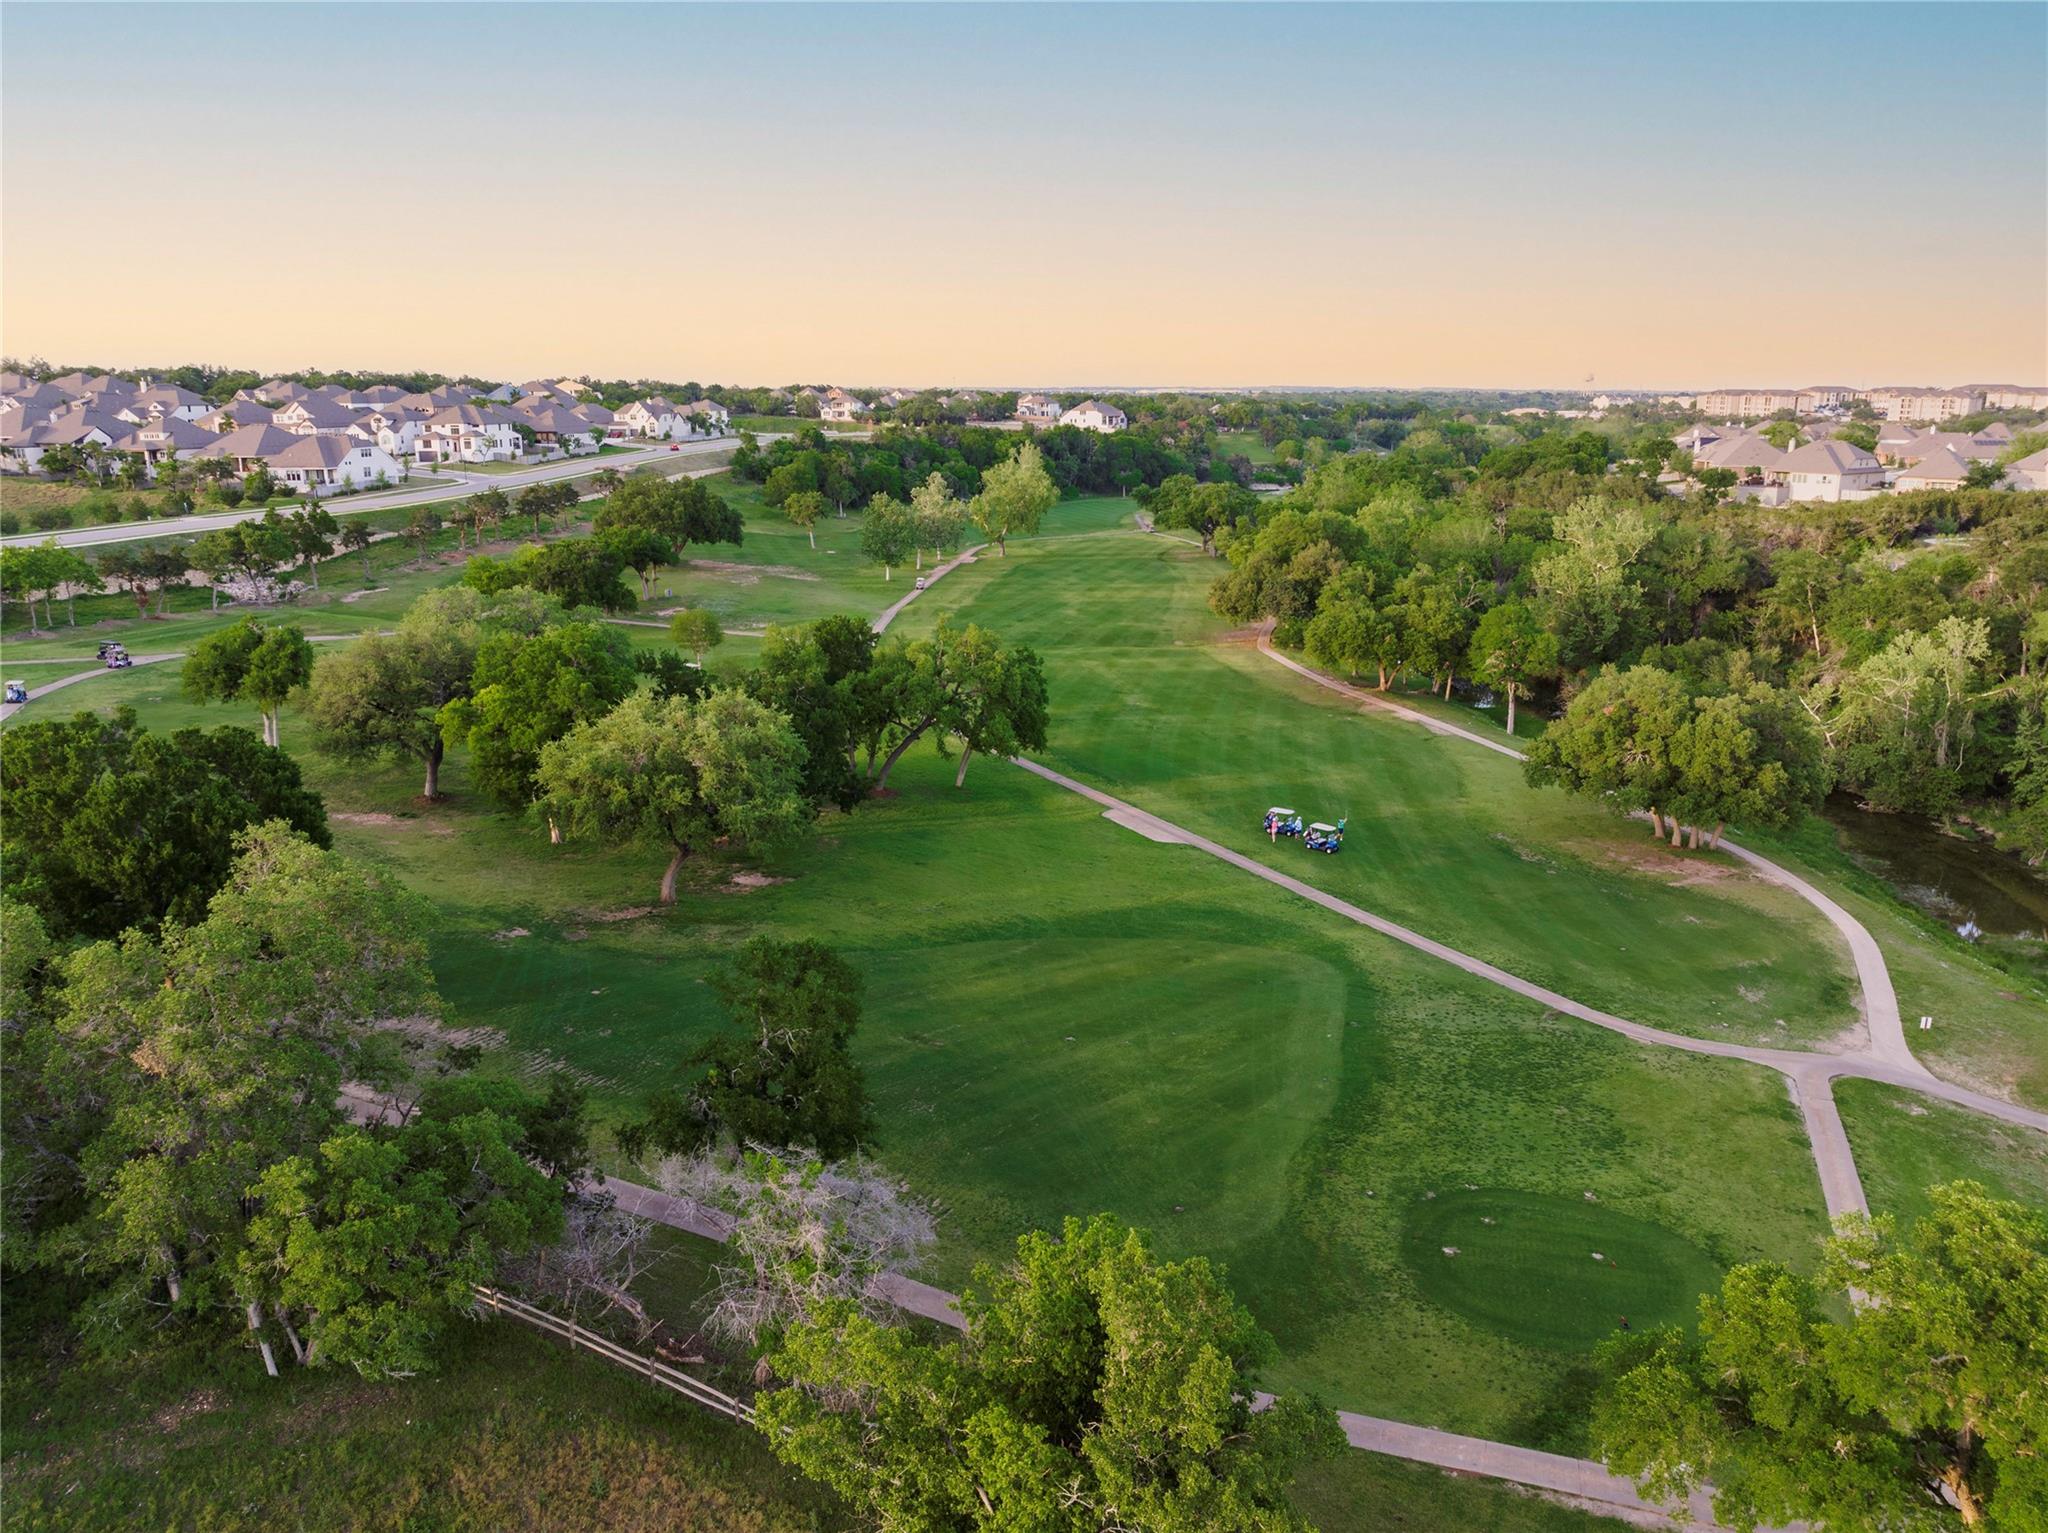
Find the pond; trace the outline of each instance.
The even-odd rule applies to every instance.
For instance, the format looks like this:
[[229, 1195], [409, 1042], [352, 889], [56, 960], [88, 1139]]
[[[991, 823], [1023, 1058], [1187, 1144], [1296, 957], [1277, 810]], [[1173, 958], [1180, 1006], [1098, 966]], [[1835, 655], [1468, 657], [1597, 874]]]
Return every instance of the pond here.
[[2016, 856], [1999, 851], [1991, 843], [1943, 833], [1933, 821], [1917, 815], [1872, 813], [1858, 809], [1855, 799], [1838, 793], [1828, 799], [1823, 816], [1835, 827], [1842, 849], [1893, 887], [1898, 896], [1955, 929], [1973, 921], [1985, 936], [2048, 939], [2048, 879]]

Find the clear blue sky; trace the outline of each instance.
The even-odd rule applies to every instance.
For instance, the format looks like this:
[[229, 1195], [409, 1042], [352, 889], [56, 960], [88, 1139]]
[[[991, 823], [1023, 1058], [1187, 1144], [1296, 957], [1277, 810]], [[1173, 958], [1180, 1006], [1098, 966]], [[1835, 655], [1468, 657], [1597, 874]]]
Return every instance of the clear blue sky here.
[[1873, 382], [2048, 373], [2048, 7], [2034, 5], [901, 6], [7, 5], [0, 13], [0, 240], [4, 345], [72, 360], [414, 365], [504, 373], [565, 370], [762, 380], [1473, 383]]

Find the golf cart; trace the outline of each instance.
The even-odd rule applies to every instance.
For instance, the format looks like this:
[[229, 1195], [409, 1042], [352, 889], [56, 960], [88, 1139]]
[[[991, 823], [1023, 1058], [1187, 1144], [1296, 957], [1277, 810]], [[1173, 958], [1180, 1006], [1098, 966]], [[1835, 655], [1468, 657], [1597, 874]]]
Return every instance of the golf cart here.
[[1318, 822], [1308, 826], [1304, 835], [1304, 846], [1310, 850], [1333, 854], [1342, 849], [1344, 821], [1334, 825]]
[[134, 663], [132, 658], [120, 643], [101, 645], [101, 654], [107, 669], [131, 668]]
[[914, 581], [914, 590], [921, 591], [927, 588], [927, 578], [920, 576]]
[[7, 680], [4, 685], [4, 702], [8, 704], [25, 704], [28, 700], [28, 690], [25, 682], [20, 680]]
[[1298, 813], [1292, 809], [1275, 806], [1268, 809], [1262, 828], [1270, 835], [1299, 836], [1303, 835], [1303, 823]]
[[106, 660], [112, 652], [124, 650], [124, 645], [119, 641], [108, 640], [99, 642], [97, 650], [97, 658], [102, 661]]

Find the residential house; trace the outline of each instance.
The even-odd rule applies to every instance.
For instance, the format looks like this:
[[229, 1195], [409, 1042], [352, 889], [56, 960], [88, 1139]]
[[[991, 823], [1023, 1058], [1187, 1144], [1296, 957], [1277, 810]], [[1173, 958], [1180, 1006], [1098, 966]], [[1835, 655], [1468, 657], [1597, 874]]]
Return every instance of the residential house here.
[[869, 406], [857, 397], [836, 386], [829, 389], [819, 397], [819, 418], [826, 421], [849, 422], [869, 412]]
[[1835, 502], [1866, 497], [1883, 489], [1884, 469], [1875, 456], [1849, 443], [1833, 440], [1817, 440], [1784, 454], [1774, 472], [1786, 486], [1789, 500]]
[[1904, 462], [1903, 454], [1924, 434], [1921, 429], [1902, 422], [1886, 422], [1878, 431], [1875, 450], [1880, 459], [1887, 463]]
[[1798, 411], [1800, 395], [1798, 391], [1777, 389], [1732, 389], [1705, 392], [1699, 396], [1699, 408], [1704, 414], [1738, 418], [1766, 418], [1781, 411]]
[[219, 439], [220, 434], [200, 427], [192, 421], [174, 414], [167, 413], [137, 424], [130, 434], [112, 443], [114, 451], [140, 453], [152, 472], [164, 461], [195, 456]]
[[661, 394], [628, 403], [614, 413], [609, 435], [653, 439], [667, 439], [677, 434], [679, 408]]
[[246, 394], [268, 403], [274, 408], [304, 397], [313, 392], [310, 388], [297, 382], [281, 378], [276, 378], [259, 385], [255, 389], [238, 392], [238, 398]]
[[1118, 408], [1090, 398], [1062, 413], [1058, 424], [1105, 434], [1121, 431], [1128, 426], [1128, 417]]
[[461, 390], [444, 385], [429, 390], [403, 395], [395, 403], [410, 408], [432, 412], [447, 408], [464, 406], [470, 403], [469, 396]]
[[463, 403], [433, 410], [416, 428], [415, 455], [421, 463], [511, 462], [525, 454], [524, 440], [509, 411]]
[[396, 405], [405, 398], [407, 391], [395, 385], [386, 384], [355, 391], [346, 391], [337, 396], [337, 402], [352, 410], [361, 411]]
[[1966, 389], [1948, 390], [1912, 387], [1888, 387], [1869, 391], [1866, 396], [1877, 414], [1885, 420], [1898, 421], [1916, 420], [1941, 421], [1976, 413], [1986, 408], [1984, 394]]
[[2025, 490], [2048, 491], [2048, 449], [2043, 449], [2013, 462], [2008, 466], [2006, 483], [2009, 488]]
[[551, 403], [528, 407], [528, 401], [522, 400], [507, 412], [511, 418], [523, 421], [533, 432], [541, 448], [547, 453], [578, 454], [596, 452], [604, 430], [568, 407]]
[[1015, 411], [1016, 418], [1021, 421], [1047, 425], [1058, 422], [1062, 408], [1054, 396], [1037, 393], [1019, 394]]
[[81, 399], [55, 413], [42, 423], [16, 423], [16, 414], [0, 417], [0, 454], [13, 472], [34, 470], [49, 447], [60, 446], [111, 448], [114, 442], [130, 432], [130, 425]]
[[1697, 423], [1674, 435], [1674, 440], [1678, 447], [1689, 453], [1695, 454], [1714, 443], [1729, 436], [1741, 434], [1741, 428], [1731, 425], [1718, 426], [1706, 423]]
[[720, 435], [730, 430], [731, 412], [724, 406], [708, 398], [699, 398], [683, 408], [683, 413], [692, 419], [694, 432], [701, 435]]
[[1736, 473], [1738, 483], [1758, 482], [1778, 471], [1787, 455], [1762, 436], [1751, 433], [1739, 433], [1719, 439], [1694, 454], [1695, 470], [1726, 469]]
[[1952, 490], [1961, 488], [1972, 465], [1948, 447], [1944, 446], [1920, 458], [1911, 466], [1898, 472], [1894, 479], [1894, 487], [1901, 491], [1936, 489]]
[[357, 421], [356, 412], [333, 398], [311, 392], [287, 404], [275, 412], [271, 423], [281, 429], [304, 435], [320, 434], [345, 435]]
[[0, 424], [11, 423], [23, 426], [38, 426], [47, 422], [53, 414], [70, 406], [75, 402], [72, 396], [47, 384], [38, 385], [0, 397]]
[[253, 401], [240, 398], [196, 418], [194, 424], [218, 434], [224, 434], [246, 426], [272, 424], [273, 411]]
[[304, 439], [298, 435], [266, 423], [238, 427], [197, 450], [192, 456], [203, 459], [221, 458], [230, 461], [237, 476], [244, 476]]
[[138, 424], [167, 414], [191, 422], [210, 412], [213, 406], [201, 396], [191, 391], [171, 385], [152, 385], [129, 397], [113, 412], [122, 419]]
[[395, 406], [370, 409], [359, 414], [351, 433], [370, 441], [401, 462], [414, 456], [429, 413]]
[[382, 483], [397, 483], [404, 469], [393, 456], [375, 444], [347, 436], [330, 434], [306, 434], [295, 437], [291, 445], [268, 456], [267, 463], [277, 481], [315, 496]]
[[1944, 432], [1930, 430], [1908, 442], [1895, 447], [1892, 455], [1895, 462], [1906, 464], [1916, 463], [1937, 452], [1945, 450], [1966, 461], [1981, 461], [1994, 459], [2004, 451], [2010, 441], [1983, 438], [1957, 432]]
[[76, 372], [48, 380], [49, 386], [61, 391], [74, 400], [107, 401], [106, 409], [114, 408], [112, 401], [127, 399], [139, 391], [138, 386], [130, 381], [109, 374], [91, 375]]

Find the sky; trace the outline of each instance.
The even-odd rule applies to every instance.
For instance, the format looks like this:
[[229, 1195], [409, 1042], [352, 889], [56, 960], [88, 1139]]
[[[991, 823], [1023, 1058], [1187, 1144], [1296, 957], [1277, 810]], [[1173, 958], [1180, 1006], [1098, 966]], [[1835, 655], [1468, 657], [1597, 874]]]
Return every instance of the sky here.
[[64, 4], [0, 6], [0, 350], [70, 364], [424, 369], [513, 380], [564, 373], [744, 384], [953, 385], [1638, 387], [2048, 381], [2048, 4], [867, 6]]

